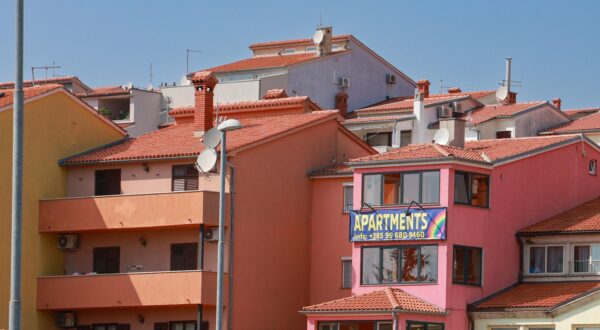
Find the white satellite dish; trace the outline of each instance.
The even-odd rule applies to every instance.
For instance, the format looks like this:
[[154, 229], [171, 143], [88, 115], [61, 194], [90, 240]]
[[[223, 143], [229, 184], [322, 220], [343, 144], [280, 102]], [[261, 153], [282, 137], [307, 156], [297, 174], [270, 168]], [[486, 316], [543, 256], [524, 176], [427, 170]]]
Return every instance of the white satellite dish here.
[[217, 162], [217, 154], [214, 149], [208, 148], [201, 152], [196, 161], [195, 166], [200, 172], [207, 173], [214, 169]]
[[506, 100], [507, 99], [509, 94], [507, 86], [500, 86], [496, 91], [496, 99], [501, 102]]
[[218, 127], [213, 127], [204, 134], [202, 138], [202, 142], [205, 146], [209, 148], [214, 149], [220, 144], [221, 140], [221, 132], [216, 128]]
[[324, 34], [323, 30], [317, 30], [313, 36], [312, 40], [314, 44], [318, 45], [321, 44], [324, 38]]
[[445, 128], [440, 128], [435, 134], [433, 139], [434, 141], [434, 143], [442, 145], [447, 145], [449, 141], [450, 136], [449, 131]]

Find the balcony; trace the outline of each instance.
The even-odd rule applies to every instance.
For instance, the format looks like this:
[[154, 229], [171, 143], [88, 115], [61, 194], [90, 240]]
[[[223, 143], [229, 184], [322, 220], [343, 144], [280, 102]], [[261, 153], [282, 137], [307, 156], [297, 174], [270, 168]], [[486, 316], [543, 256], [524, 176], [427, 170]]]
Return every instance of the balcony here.
[[215, 305], [216, 299], [216, 273], [203, 271], [168, 271], [169, 272], [133, 273], [39, 277], [37, 281], [37, 310], [70, 310], [98, 308], [168, 306], [198, 304]]
[[190, 191], [186, 192], [177, 192], [131, 195], [120, 195], [44, 200], [40, 200], [39, 213], [39, 231], [43, 233], [50, 233], [91, 231], [115, 229], [137, 229], [162, 227], [186, 226], [203, 224], [211, 226], [218, 226], [218, 212], [219, 196], [218, 192], [198, 191]]

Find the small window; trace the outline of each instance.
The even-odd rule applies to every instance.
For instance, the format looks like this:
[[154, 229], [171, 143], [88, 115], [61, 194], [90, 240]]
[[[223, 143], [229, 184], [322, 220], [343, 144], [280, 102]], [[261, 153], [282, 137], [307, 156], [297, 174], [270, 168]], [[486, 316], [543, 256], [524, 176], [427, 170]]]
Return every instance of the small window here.
[[197, 269], [198, 247], [198, 243], [181, 243], [177, 244], [171, 244], [171, 271], [184, 270], [193, 270]]
[[309, 46], [311, 47], [306, 47], [305, 50], [307, 52], [316, 52], [317, 48], [316, 46]]
[[353, 186], [351, 185], [344, 185], [343, 188], [343, 196], [344, 210], [343, 208], [344, 213], [349, 213], [352, 209], [353, 211]]
[[597, 161], [595, 160], [590, 160], [588, 166], [588, 170], [589, 174], [594, 175], [596, 175], [597, 171]]
[[296, 50], [292, 48], [287, 48], [289, 49], [284, 49], [283, 52], [285, 54], [291, 54], [295, 53]]
[[377, 322], [377, 325], [376, 330], [393, 330], [393, 326], [392, 322]]
[[482, 248], [459, 246], [454, 246], [453, 251], [453, 283], [458, 284], [481, 286], [482, 280]]
[[529, 274], [552, 273], [563, 273], [563, 246], [531, 246], [529, 249]]
[[412, 142], [412, 131], [408, 130], [403, 130], [405, 131], [401, 131], [400, 136], [400, 147], [403, 147], [411, 144]]
[[93, 248], [93, 272], [100, 274], [115, 273], [120, 273], [120, 247], [116, 246], [117, 247], [109, 247]]
[[437, 252], [437, 246], [432, 245], [430, 246], [396, 246], [374, 247], [366, 247], [362, 248], [361, 268], [361, 284], [406, 283], [433, 283], [437, 282], [437, 271], [438, 267]]
[[199, 186], [199, 173], [193, 164], [188, 165], [176, 165], [172, 167], [172, 191], [181, 191], [198, 190]]
[[365, 174], [363, 177], [363, 201], [370, 205], [396, 205], [400, 204], [405, 205], [409, 204], [413, 201], [426, 204], [438, 204], [440, 193], [440, 175], [439, 171], [424, 171], [422, 172], [392, 173], [380, 174]]
[[128, 324], [121, 324], [112, 323], [108, 324], [94, 324], [92, 327], [93, 330], [130, 330], [130, 325]]
[[574, 254], [573, 258], [574, 262], [574, 272], [579, 273], [600, 273], [600, 244], [594, 244], [590, 245], [578, 245], [574, 246]]
[[174, 321], [169, 324], [170, 325], [169, 330], [196, 330], [196, 321]]
[[334, 322], [319, 322], [318, 330], [339, 330], [338, 323]]
[[470, 173], [455, 171], [455, 178], [454, 199], [455, 203], [481, 207], [485, 208], [489, 207], [489, 175]]
[[109, 170], [99, 170], [95, 171], [95, 196], [108, 195], [116, 195], [121, 194], [121, 169], [111, 169]]
[[444, 324], [440, 323], [423, 322], [417, 321], [407, 321], [407, 324], [406, 329], [409, 330], [444, 330]]
[[512, 136], [512, 132], [508, 130], [506, 131], [500, 131], [496, 132], [496, 138], [498, 139], [502, 139], [511, 138]]
[[365, 141], [371, 146], [391, 146], [392, 144], [392, 133], [390, 132], [381, 132], [379, 133], [367, 133], [365, 136]]
[[352, 260], [350, 259], [342, 259], [342, 288], [351, 288], [352, 286]]

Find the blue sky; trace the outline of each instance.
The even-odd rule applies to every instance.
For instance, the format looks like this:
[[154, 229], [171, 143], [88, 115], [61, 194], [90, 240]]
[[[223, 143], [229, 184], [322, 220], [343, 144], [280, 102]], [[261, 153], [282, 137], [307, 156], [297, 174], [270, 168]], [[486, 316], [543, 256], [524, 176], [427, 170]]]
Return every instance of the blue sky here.
[[[441, 79], [446, 86], [460, 86], [463, 90], [494, 89], [504, 76], [504, 57], [513, 56], [513, 80], [523, 81], [523, 87], [517, 88], [520, 100], [546, 100], [561, 96], [564, 109], [600, 105], [600, 21], [597, 16], [600, 11], [600, 1], [359, 1], [200, 1], [104, 0], [100, 1], [66, 0], [26, 0], [25, 78], [31, 79], [30, 67], [50, 64], [54, 61], [63, 67], [56, 74], [78, 76], [90, 86], [122, 84], [131, 81], [140, 87], [149, 83], [149, 64], [153, 65], [153, 83], [178, 81], [185, 72], [185, 48], [202, 50], [201, 54], [192, 54], [190, 68], [201, 69], [247, 57], [251, 54], [246, 46], [255, 42], [310, 37], [322, 14], [323, 24], [334, 26], [334, 34], [352, 34], [415, 80], [430, 79], [433, 91], [439, 91]], [[0, 0], [0, 81], [14, 80], [14, 0]]]

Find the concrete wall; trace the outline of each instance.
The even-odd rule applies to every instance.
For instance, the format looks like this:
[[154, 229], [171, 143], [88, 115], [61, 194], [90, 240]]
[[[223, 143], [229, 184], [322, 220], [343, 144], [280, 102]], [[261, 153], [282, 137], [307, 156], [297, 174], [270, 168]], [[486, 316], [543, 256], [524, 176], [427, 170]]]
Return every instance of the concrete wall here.
[[161, 101], [162, 96], [158, 93], [141, 90], [137, 90], [133, 89], [132, 93], [130, 109], [135, 123], [133, 126], [126, 128], [130, 136], [135, 137], [157, 129], [160, 123]]
[[[50, 313], [37, 313], [35, 304], [37, 276], [62, 273], [63, 256], [56, 248], [56, 241], [54, 235], [39, 235], [38, 230], [38, 199], [64, 197], [67, 191], [66, 178], [66, 171], [58, 166], [58, 160], [63, 158], [122, 138], [124, 134], [97, 116], [94, 111], [82, 105], [72, 97], [62, 93], [56, 93], [25, 104], [25, 147], [23, 213], [23, 270], [22, 295], [23, 329], [49, 329], [55, 321]], [[0, 111], [0, 180], [4, 183], [0, 192], [0, 268], [6, 270], [10, 269], [11, 199], [12, 109]], [[4, 271], [0, 277], [0, 328], [8, 328], [9, 271]]]
[[215, 104], [220, 103], [238, 102], [242, 101], [257, 100], [260, 98], [260, 80], [241, 80], [239, 81], [225, 82], [217, 84], [215, 88]]

